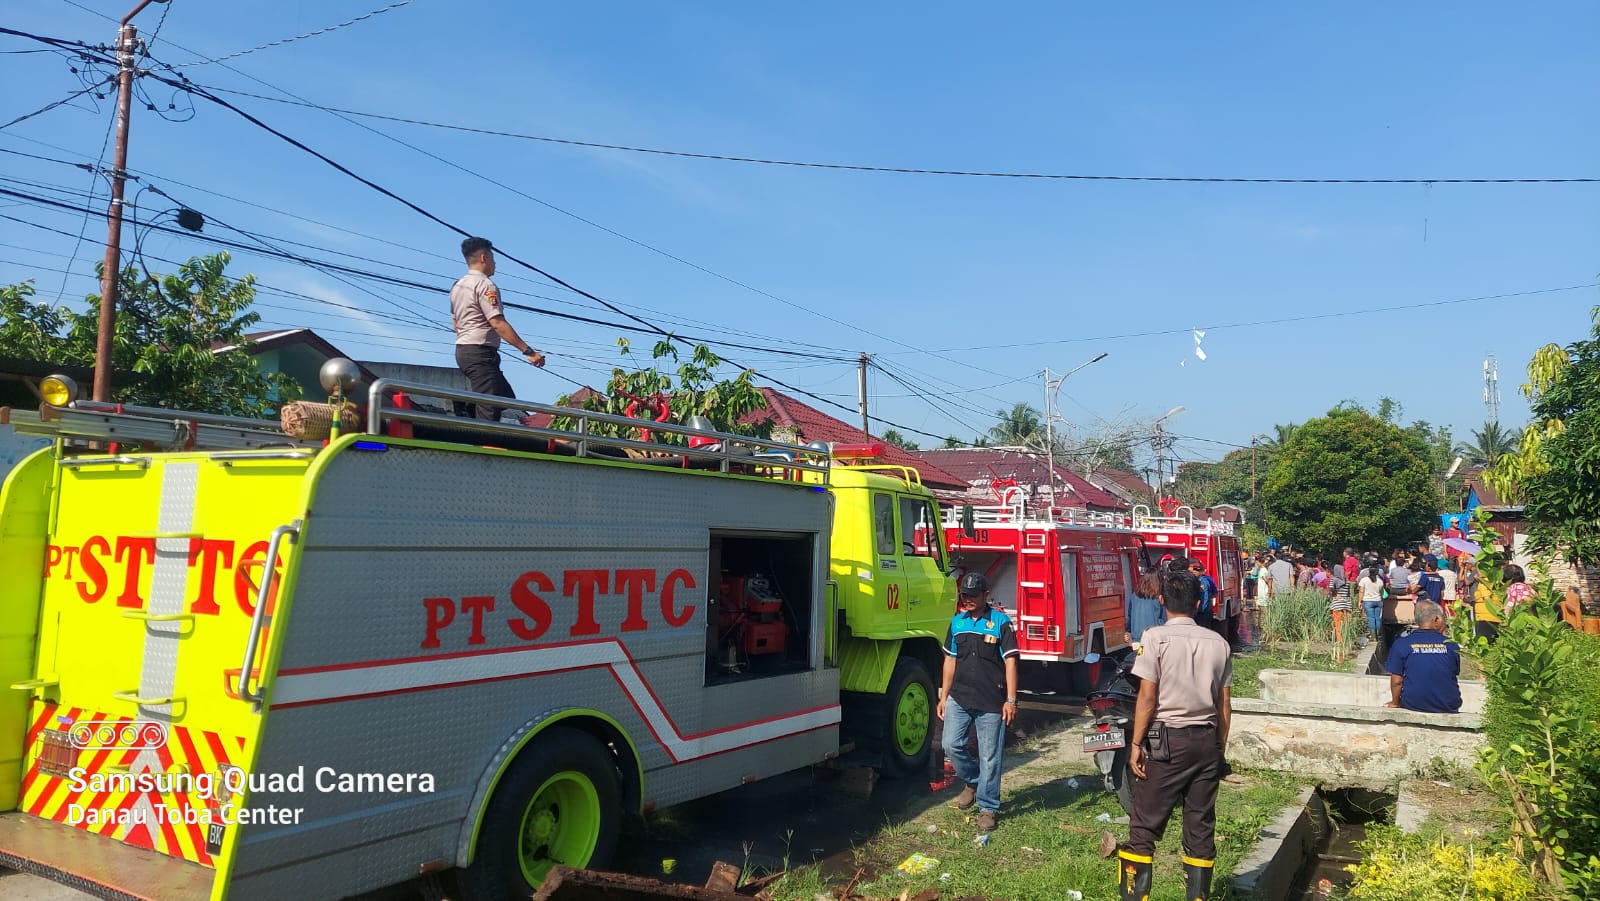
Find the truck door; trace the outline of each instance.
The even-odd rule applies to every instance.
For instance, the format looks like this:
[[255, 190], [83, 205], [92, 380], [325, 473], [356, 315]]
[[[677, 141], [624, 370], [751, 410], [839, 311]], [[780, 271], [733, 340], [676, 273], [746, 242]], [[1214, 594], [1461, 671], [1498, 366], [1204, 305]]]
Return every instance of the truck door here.
[[941, 601], [946, 596], [947, 578], [941, 527], [933, 504], [928, 498], [909, 495], [898, 495], [897, 500], [901, 538], [900, 570], [903, 575], [903, 603], [906, 625], [909, 630], [935, 632], [942, 636], [952, 614]]
[[902, 533], [897, 524], [896, 497], [891, 492], [875, 492], [871, 494], [874, 537], [875, 570], [872, 589], [879, 603], [872, 620], [878, 631], [897, 633], [903, 630], [906, 617], [906, 577], [902, 565]]
[[[248, 644], [265, 636], [294, 544], [284, 530], [303, 514], [300, 493], [309, 454], [199, 454], [76, 458], [61, 465], [55, 491], [56, 515], [44, 549], [39, 651], [32, 677], [9, 686], [28, 693], [31, 723], [17, 806], [28, 814], [207, 867], [214, 866], [227, 833], [217, 807], [223, 795], [201, 779], [135, 783], [109, 778], [178, 773], [212, 780], [228, 768], [248, 769], [262, 718], [254, 706], [239, 698], [241, 682], [254, 686], [256, 673], [241, 673]], [[196, 870], [193, 877], [209, 883], [210, 870]], [[85, 776], [82, 787], [70, 777], [78, 768]], [[263, 659], [252, 653], [254, 671]]]
[[[1064, 603], [1064, 633], [1072, 635], [1083, 635], [1086, 630], [1082, 617], [1080, 590], [1078, 575], [1078, 554], [1074, 551], [1063, 551], [1060, 556], [1061, 572], [1061, 590]], [[1070, 654], [1071, 643], [1066, 645]]]

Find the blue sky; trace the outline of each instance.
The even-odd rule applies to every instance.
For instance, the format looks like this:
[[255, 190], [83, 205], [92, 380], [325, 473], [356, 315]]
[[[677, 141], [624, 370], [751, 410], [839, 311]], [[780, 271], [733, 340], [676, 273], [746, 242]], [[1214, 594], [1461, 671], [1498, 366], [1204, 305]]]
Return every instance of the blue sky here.
[[[1537, 345], [1582, 335], [1597, 288], [1405, 310], [1405, 306], [1600, 282], [1600, 185], [1260, 185], [1010, 180], [841, 172], [626, 154], [374, 122], [364, 123], [541, 200], [544, 206], [322, 112], [230, 95], [243, 108], [412, 200], [579, 286], [683, 332], [853, 357], [864, 350], [940, 400], [936, 406], [876, 371], [871, 380], [873, 412], [906, 427], [967, 438], [994, 424], [985, 414], [1020, 400], [1041, 406], [1041, 370], [1065, 371], [1103, 351], [1110, 355], [1065, 383], [1062, 414], [1075, 424], [1147, 421], [1180, 404], [1173, 433], [1235, 444], [1348, 399], [1398, 398], [1408, 417], [1453, 425], [1459, 437], [1483, 421], [1482, 358], [1499, 357], [1505, 423], [1522, 421], [1521, 369]], [[1039, 3], [980, 9], [969, 4], [541, 4], [416, 2], [344, 29], [244, 56], [228, 63], [272, 88], [216, 64], [179, 68], [200, 84], [279, 96], [276, 87], [326, 105], [563, 138], [747, 156], [898, 166], [1089, 174], [1330, 178], [1589, 177], [1599, 175], [1600, 5], [1555, 2], [1509, 15], [1504, 4], [1095, 6]], [[459, 273], [458, 237], [201, 100], [194, 120], [177, 124], [136, 109], [129, 165], [207, 216], [247, 230], [383, 261], [357, 265], [444, 285]], [[271, 325], [309, 325], [358, 358], [449, 364], [448, 333], [386, 319], [397, 307], [309, 268], [239, 253], [231, 271], [256, 273], [264, 284], [361, 308], [357, 312], [264, 292], [261, 311]], [[151, 53], [168, 64], [222, 55], [336, 23], [383, 4], [373, 1], [173, 3]], [[45, 299], [89, 293], [104, 221], [90, 221], [67, 277], [75, 240], [0, 219], [0, 284], [33, 277]], [[511, 312], [512, 324], [549, 352], [551, 373], [598, 384], [614, 359], [617, 331]], [[80, 160], [98, 155], [111, 112], [79, 102], [0, 132], [0, 148]], [[0, 55], [2, 121], [64, 96], [79, 84], [59, 56]], [[854, 408], [854, 363], [728, 350], [727, 356]], [[109, 42], [115, 25], [60, 0], [8, 4], [7, 25], [54, 36]], [[503, 261], [499, 280], [508, 299], [605, 319], [616, 317]], [[85, 191], [92, 181], [83, 171], [7, 155], [0, 175]], [[358, 283], [437, 324], [449, 322], [444, 295]], [[507, 363], [519, 395], [544, 400], [570, 388], [560, 377]], [[77, 234], [84, 217], [19, 204], [0, 212]], [[178, 260], [210, 249], [193, 239], [150, 234], [145, 253]], [[1227, 445], [1184, 438], [1180, 459], [1216, 458]], [[574, 218], [581, 217], [725, 277], [710, 275]], [[131, 3], [80, 0], [114, 19]], [[1193, 356], [1192, 327], [1206, 328], [1204, 363]], [[153, 5], [138, 18], [147, 35], [164, 10]], [[1296, 324], [1260, 322], [1361, 311]], [[206, 194], [225, 193], [302, 219]], [[145, 194], [147, 211], [171, 206]]]

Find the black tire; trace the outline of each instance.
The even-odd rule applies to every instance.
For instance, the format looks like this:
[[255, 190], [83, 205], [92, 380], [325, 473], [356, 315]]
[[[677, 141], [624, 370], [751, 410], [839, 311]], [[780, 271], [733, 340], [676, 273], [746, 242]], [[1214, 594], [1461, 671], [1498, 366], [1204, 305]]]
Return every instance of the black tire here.
[[550, 855], [551, 862], [577, 868], [605, 868], [614, 853], [625, 814], [622, 801], [621, 780], [610, 748], [592, 736], [575, 730], [556, 727], [534, 738], [520, 753], [492, 791], [478, 834], [472, 863], [458, 874], [458, 884], [464, 897], [479, 901], [508, 901], [527, 898], [540, 886], [526, 876], [522, 862], [522, 845], [536, 793], [558, 779], [576, 786], [586, 780], [598, 802], [598, 824], [590, 854]]
[[1125, 814], [1131, 815], [1133, 807], [1133, 784], [1135, 778], [1129, 767], [1129, 752], [1127, 748], [1115, 750], [1110, 774], [1107, 778], [1111, 781], [1111, 788]]
[[[922, 773], [926, 770], [935, 729], [938, 725], [936, 713], [937, 695], [926, 667], [917, 659], [903, 656], [899, 658], [892, 673], [884, 700], [879, 729], [886, 774], [895, 775]], [[902, 719], [907, 729], [914, 731], [919, 718], [925, 722], [920, 744], [908, 749], [909, 737], [903, 736]]]

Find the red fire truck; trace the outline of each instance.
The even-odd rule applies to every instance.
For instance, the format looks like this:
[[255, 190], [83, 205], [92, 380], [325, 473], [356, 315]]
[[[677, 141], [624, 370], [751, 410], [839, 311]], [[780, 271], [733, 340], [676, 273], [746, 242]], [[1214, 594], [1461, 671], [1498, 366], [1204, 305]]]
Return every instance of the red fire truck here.
[[1215, 518], [1196, 518], [1193, 508], [1167, 499], [1155, 515], [1148, 506], [1140, 505], [1133, 509], [1132, 526], [1147, 544], [1150, 554], [1159, 561], [1164, 555], [1184, 556], [1201, 561], [1218, 586], [1218, 593], [1213, 602], [1213, 614], [1222, 626], [1223, 634], [1232, 640], [1236, 633], [1241, 608], [1242, 562], [1239, 540], [1231, 523]]
[[1140, 539], [1126, 516], [1073, 509], [1030, 510], [1015, 486], [995, 485], [999, 505], [947, 507], [944, 512], [945, 535], [956, 568], [983, 573], [991, 588], [993, 602], [1011, 616], [1016, 628], [1025, 685], [1085, 693], [1099, 678], [1099, 661], [1085, 662], [1087, 656], [1125, 647], [1125, 605], [1140, 569]]

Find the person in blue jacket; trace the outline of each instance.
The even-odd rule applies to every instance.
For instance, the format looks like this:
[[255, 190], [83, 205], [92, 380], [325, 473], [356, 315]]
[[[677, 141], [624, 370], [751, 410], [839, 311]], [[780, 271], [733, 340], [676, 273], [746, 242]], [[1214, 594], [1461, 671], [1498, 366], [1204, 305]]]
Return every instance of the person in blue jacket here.
[[1125, 641], [1131, 645], [1140, 642], [1146, 629], [1166, 622], [1166, 612], [1161, 599], [1160, 576], [1155, 572], [1141, 573], [1125, 601]]
[[1390, 673], [1391, 701], [1385, 706], [1434, 713], [1459, 713], [1462, 701], [1458, 680], [1460, 670], [1459, 646], [1444, 637], [1445, 617], [1441, 605], [1431, 600], [1418, 600], [1415, 606], [1416, 629], [1396, 640], [1390, 651], [1385, 668]]

